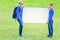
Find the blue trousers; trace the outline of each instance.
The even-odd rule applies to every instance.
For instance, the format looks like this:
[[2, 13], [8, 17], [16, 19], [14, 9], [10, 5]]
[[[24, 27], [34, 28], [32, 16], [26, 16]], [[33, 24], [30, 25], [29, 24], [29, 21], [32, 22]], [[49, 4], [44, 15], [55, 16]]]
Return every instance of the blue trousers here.
[[17, 20], [19, 24], [19, 35], [22, 35], [23, 25], [23, 23], [21, 19], [17, 19]]
[[53, 20], [49, 20], [48, 26], [49, 36], [53, 36]]

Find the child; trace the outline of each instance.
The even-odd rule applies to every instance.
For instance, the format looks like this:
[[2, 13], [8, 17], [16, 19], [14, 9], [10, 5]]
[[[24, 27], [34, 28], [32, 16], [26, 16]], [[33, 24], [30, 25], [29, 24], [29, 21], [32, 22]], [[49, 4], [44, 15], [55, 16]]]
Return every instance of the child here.
[[19, 2], [19, 6], [14, 8], [13, 17], [13, 18], [17, 20], [19, 24], [19, 36], [22, 37], [22, 33], [23, 27], [22, 17], [23, 11], [23, 5], [24, 3], [23, 2]]
[[50, 3], [49, 6], [49, 11], [48, 22], [48, 29], [49, 33], [48, 37], [51, 38], [53, 35], [53, 18], [54, 12], [53, 7], [53, 3]]

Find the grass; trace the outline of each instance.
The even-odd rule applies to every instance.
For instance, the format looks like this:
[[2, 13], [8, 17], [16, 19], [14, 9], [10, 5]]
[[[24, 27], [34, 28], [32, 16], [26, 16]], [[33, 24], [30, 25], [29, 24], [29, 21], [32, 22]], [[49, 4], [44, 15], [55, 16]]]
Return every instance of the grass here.
[[12, 19], [12, 16], [13, 8], [18, 5], [18, 0], [0, 0], [0, 40], [60, 40], [60, 1], [58, 0], [51, 0], [53, 1], [49, 0], [24, 0], [25, 6], [26, 7], [48, 7], [48, 5], [51, 1], [52, 2], [55, 4], [54, 7], [55, 12], [54, 19], [54, 34], [53, 38], [50, 39], [46, 37], [48, 35], [48, 31], [47, 24], [42, 24], [32, 23], [34, 24], [28, 23], [24, 23], [23, 36], [21, 39], [18, 35], [18, 31], [19, 27], [18, 28], [18, 23], [13, 20], [15, 19]]

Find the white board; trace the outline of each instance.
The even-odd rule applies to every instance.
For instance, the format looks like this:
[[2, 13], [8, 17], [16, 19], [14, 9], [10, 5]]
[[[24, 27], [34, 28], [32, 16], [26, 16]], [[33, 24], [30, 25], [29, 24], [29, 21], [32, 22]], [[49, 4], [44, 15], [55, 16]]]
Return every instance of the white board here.
[[48, 8], [34, 8], [26, 7], [25, 9], [24, 7], [23, 14], [23, 22], [26, 23], [47, 23], [48, 17]]

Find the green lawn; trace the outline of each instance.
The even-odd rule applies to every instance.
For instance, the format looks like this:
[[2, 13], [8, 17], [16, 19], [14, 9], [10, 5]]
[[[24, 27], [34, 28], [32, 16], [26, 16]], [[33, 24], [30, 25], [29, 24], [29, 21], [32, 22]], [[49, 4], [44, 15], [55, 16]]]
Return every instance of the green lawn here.
[[14, 21], [16, 20], [12, 19], [12, 16], [13, 8], [18, 5], [18, 0], [0, 0], [0, 40], [60, 40], [60, 0], [51, 0], [53, 1], [49, 0], [24, 0], [25, 6], [26, 7], [48, 7], [49, 3], [52, 2], [55, 4], [54, 7], [55, 12], [54, 19], [54, 35], [51, 39], [47, 38], [48, 33], [48, 29], [47, 24], [42, 24], [32, 23], [34, 24], [28, 23], [24, 23], [23, 37], [21, 39], [18, 35], [18, 31], [19, 27], [18, 28], [18, 23]]

